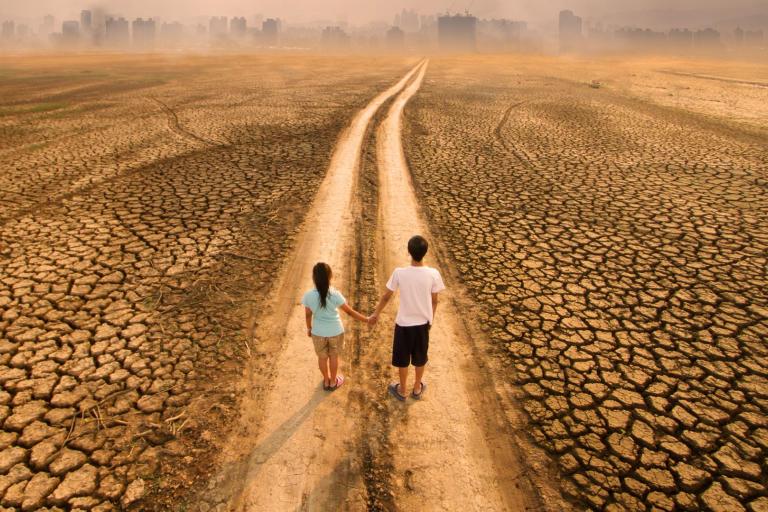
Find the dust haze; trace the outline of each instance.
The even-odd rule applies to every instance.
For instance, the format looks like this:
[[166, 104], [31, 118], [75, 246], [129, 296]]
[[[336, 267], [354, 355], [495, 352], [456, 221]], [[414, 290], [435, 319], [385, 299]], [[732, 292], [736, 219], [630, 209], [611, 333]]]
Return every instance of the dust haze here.
[[37, 0], [25, 2], [18, 0], [3, 0], [0, 4], [0, 17], [32, 17], [51, 14], [60, 18], [76, 17], [83, 8], [101, 8], [108, 12], [128, 16], [158, 16], [170, 19], [184, 19], [192, 17], [220, 15], [232, 16], [261, 14], [301, 22], [320, 20], [341, 20], [353, 23], [365, 23], [381, 20], [389, 21], [399, 9], [414, 9], [422, 14], [469, 11], [479, 17], [498, 18], [512, 17], [546, 25], [551, 24], [555, 14], [562, 9], [571, 9], [579, 12], [584, 16], [613, 23], [640, 23], [656, 28], [687, 22], [702, 25], [737, 19], [754, 23], [768, 19], [768, 4], [761, 0], [736, 0], [727, 2], [723, 0], [679, 0], [671, 2], [662, 0], [635, 1], [631, 0], [551, 0], [547, 1], [523, 0], [513, 2], [502, 0], [437, 0], [403, 1], [370, 0], [365, 2], [349, 0], [266, 0], [259, 2], [239, 0], [164, 0], [160, 1], [142, 0], [116, 0], [99, 2], [70, 0]]
[[[768, 5], [767, 1], [495, 0], [263, 0], [0, 0], [0, 510], [181, 511], [428, 510], [768, 512]], [[386, 306], [388, 279], [398, 267], [416, 265], [405, 249], [416, 232], [430, 242], [424, 263], [444, 277], [437, 313], [414, 327], [427, 364], [412, 370], [391, 366], [399, 294]], [[314, 336], [314, 313], [301, 305], [318, 260], [332, 266], [333, 285], [354, 309], [332, 339]]]

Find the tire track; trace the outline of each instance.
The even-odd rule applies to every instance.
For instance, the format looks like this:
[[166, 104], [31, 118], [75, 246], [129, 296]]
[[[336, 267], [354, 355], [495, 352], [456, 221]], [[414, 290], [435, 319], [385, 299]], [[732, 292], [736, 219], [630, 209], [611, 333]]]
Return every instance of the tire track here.
[[150, 99], [159, 105], [164, 111], [167, 117], [169, 130], [182, 137], [194, 142], [202, 143], [211, 146], [218, 146], [220, 144], [196, 135], [182, 126], [175, 111], [164, 102], [155, 97], [150, 97]]
[[[539, 507], [538, 499], [526, 477], [526, 467], [517, 451], [513, 435], [508, 435], [508, 418], [473, 336], [475, 330], [461, 321], [457, 299], [461, 292], [459, 283], [448, 279], [449, 290], [444, 293], [431, 334], [431, 359], [424, 378], [430, 386], [423, 401], [402, 403], [389, 400], [390, 414], [394, 419], [390, 436], [395, 479], [401, 487], [393, 489], [398, 510], [417, 510], [426, 503], [435, 508], [447, 510], [504, 510], [519, 511]], [[418, 233], [431, 237], [417, 200], [401, 141], [402, 116], [405, 105], [418, 90], [426, 71], [426, 64], [414, 80], [394, 101], [377, 134], [380, 190], [379, 229], [377, 236], [382, 273], [387, 276], [395, 266], [408, 264], [404, 249], [411, 235]], [[395, 308], [391, 306], [383, 323], [387, 327], [382, 336], [390, 336]]]
[[509, 106], [505, 111], [500, 121], [494, 129], [494, 135], [496, 139], [505, 149], [507, 151], [531, 169], [536, 167], [525, 152], [516, 148], [503, 134], [502, 131], [508, 122], [512, 111], [527, 102], [523, 101], [520, 101]]
[[657, 72], [670, 75], [716, 81], [744, 85], [748, 85], [765, 88], [768, 88], [768, 83], [764, 82], [737, 79], [692, 73], [680, 72], [668, 70], [657, 70]]
[[371, 121], [380, 106], [402, 89], [417, 70], [418, 65], [396, 84], [380, 94], [356, 115], [337, 143], [328, 171], [309, 210], [294, 252], [288, 258], [273, 289], [274, 307], [253, 321], [254, 345], [271, 356], [275, 364], [264, 373], [256, 360], [246, 374], [241, 417], [223, 454], [223, 470], [210, 482], [215, 491], [205, 498], [218, 502], [227, 501], [232, 510], [328, 510], [365, 508], [366, 499], [359, 453], [360, 414], [357, 409], [348, 405], [358, 376], [347, 374], [351, 382], [332, 394], [323, 392], [316, 368], [316, 358], [305, 333], [303, 308], [297, 307], [297, 297], [311, 286], [311, 269], [316, 261], [327, 261], [336, 271], [333, 284], [347, 295], [356, 276], [355, 190], [362, 146]]

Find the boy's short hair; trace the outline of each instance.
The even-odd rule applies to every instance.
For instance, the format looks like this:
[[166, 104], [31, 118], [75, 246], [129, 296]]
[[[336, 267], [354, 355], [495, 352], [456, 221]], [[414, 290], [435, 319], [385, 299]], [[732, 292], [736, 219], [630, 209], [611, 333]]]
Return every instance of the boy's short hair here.
[[419, 235], [415, 235], [409, 239], [408, 244], [408, 251], [411, 256], [415, 261], [420, 262], [426, 254], [428, 250], [428, 243], [426, 239]]

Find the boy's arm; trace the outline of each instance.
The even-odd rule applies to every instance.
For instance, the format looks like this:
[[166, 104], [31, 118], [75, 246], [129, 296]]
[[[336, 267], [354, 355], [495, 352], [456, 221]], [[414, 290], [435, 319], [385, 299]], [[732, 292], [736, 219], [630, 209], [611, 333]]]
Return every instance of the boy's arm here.
[[371, 325], [375, 324], [381, 312], [386, 306], [390, 300], [394, 293], [392, 290], [386, 289], [382, 295], [374, 311], [368, 320]]
[[307, 329], [307, 335], [311, 337], [312, 319], [312, 315], [313, 317], [312, 311], [309, 307], [305, 307], [305, 317]]
[[439, 272], [435, 270], [435, 279], [431, 291], [432, 306], [432, 310], [433, 324], [438, 304], [438, 296], [439, 292], [445, 290], [445, 285]]

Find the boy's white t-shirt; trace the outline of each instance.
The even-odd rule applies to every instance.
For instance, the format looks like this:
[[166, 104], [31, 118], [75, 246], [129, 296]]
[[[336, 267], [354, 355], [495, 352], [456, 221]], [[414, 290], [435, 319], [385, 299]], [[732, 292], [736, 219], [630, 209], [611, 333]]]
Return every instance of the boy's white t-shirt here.
[[395, 323], [403, 327], [427, 324], [431, 324], [433, 319], [432, 300], [431, 293], [438, 293], [446, 288], [438, 270], [431, 267], [413, 266], [395, 268], [386, 286], [391, 291], [400, 290], [400, 301]]

